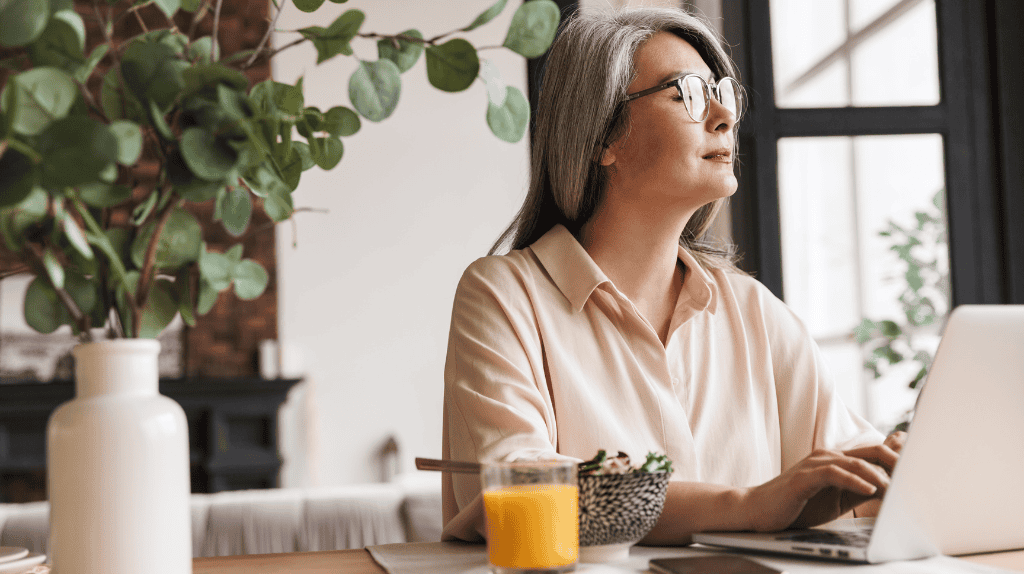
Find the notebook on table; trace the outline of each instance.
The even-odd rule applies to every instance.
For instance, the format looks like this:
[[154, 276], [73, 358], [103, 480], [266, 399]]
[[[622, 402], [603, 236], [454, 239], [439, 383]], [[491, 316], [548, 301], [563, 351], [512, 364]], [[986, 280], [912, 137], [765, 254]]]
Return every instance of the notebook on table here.
[[907, 438], [877, 518], [835, 521], [826, 529], [793, 530], [776, 533], [718, 532], [694, 534], [695, 543], [871, 563], [921, 558], [941, 554], [954, 555], [1024, 548], [1024, 305], [966, 305], [957, 307], [950, 316], [919, 398]]

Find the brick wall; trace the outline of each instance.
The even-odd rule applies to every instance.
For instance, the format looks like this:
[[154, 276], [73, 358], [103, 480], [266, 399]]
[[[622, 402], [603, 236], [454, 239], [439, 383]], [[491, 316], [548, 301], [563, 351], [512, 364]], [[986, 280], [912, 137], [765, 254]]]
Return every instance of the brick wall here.
[[[244, 245], [244, 257], [256, 260], [266, 268], [271, 281], [261, 298], [248, 302], [239, 300], [230, 290], [222, 293], [211, 312], [200, 319], [196, 328], [187, 328], [182, 332], [185, 375], [221, 377], [258, 375], [256, 356], [260, 340], [277, 338], [277, 300], [274, 226], [260, 210], [255, 210], [248, 232], [240, 239], [233, 238], [212, 218], [213, 202], [188, 207], [201, 221], [209, 249], [223, 251], [240, 240]], [[267, 2], [256, 0], [223, 0], [218, 34], [223, 56], [256, 47], [269, 26]], [[157, 168], [153, 159], [144, 157], [135, 173], [139, 178], [131, 205], [114, 209], [107, 215], [112, 222], [124, 221], [134, 206], [154, 186]], [[76, 0], [75, 9], [85, 20], [89, 42], [87, 54], [102, 37], [94, 6], [105, 13], [106, 2], [95, 3], [91, 0]], [[117, 22], [114, 29], [115, 40], [129, 38], [143, 32], [139, 18], [130, 15]], [[137, 11], [147, 28], [166, 27], [168, 19], [152, 4]], [[20, 260], [0, 242], [0, 271], [6, 273], [21, 268]], [[112, 64], [109, 55], [97, 67], [99, 73], [91, 77], [88, 87], [98, 101], [102, 76]], [[252, 83], [269, 78], [270, 68], [265, 60], [246, 71]], [[212, 32], [212, 16], [208, 15], [195, 26], [193, 39], [208, 35]], [[178, 12], [174, 23], [183, 33], [192, 29], [192, 14]], [[14, 50], [2, 49], [0, 58], [15, 54]], [[0, 82], [5, 82], [7, 73], [0, 69]], [[123, 2], [114, 7], [116, 11], [130, 4]], [[4, 307], [15, 305], [5, 301]]]

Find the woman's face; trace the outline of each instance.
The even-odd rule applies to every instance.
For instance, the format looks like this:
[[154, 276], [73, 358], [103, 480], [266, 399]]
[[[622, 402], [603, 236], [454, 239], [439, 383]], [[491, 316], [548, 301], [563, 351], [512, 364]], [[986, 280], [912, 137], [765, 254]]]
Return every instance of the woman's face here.
[[[611, 169], [607, 200], [621, 194], [621, 199], [631, 203], [639, 201], [652, 208], [668, 208], [672, 206], [692, 211], [711, 201], [732, 195], [738, 186], [733, 169], [733, 128], [736, 118], [712, 96], [708, 117], [702, 122], [695, 122], [688, 113], [676, 89], [672, 87], [629, 101], [629, 122], [623, 134], [605, 150], [600, 162]], [[714, 78], [710, 68], [691, 45], [674, 34], [659, 31], [635, 53], [637, 75], [629, 87], [630, 94], [656, 86], [688, 73], [696, 73], [710, 83]]]

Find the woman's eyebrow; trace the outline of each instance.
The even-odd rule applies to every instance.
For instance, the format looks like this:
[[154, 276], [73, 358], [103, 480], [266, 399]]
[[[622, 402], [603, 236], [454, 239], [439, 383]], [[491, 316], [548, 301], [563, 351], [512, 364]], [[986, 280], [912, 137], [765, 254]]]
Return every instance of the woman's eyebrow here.
[[709, 71], [706, 75], [697, 70], [685, 70], [679, 71], [677, 70], [663, 76], [657, 82], [657, 86], [690, 74], [694, 74], [700, 76], [710, 83], [714, 77], [714, 73]]

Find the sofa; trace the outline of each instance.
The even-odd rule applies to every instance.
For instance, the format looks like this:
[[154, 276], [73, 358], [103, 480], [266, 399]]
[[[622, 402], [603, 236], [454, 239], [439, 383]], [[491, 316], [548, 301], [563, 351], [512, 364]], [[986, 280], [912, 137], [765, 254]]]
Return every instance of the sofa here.
[[[232, 491], [213, 494], [193, 494], [191, 500], [193, 557], [346, 549], [389, 543], [439, 541], [441, 532], [440, 474], [414, 474], [400, 477], [388, 483], [295, 489], [279, 489]], [[0, 546], [21, 546], [36, 552], [47, 553], [49, 503], [44, 501], [21, 504], [0, 504]]]

